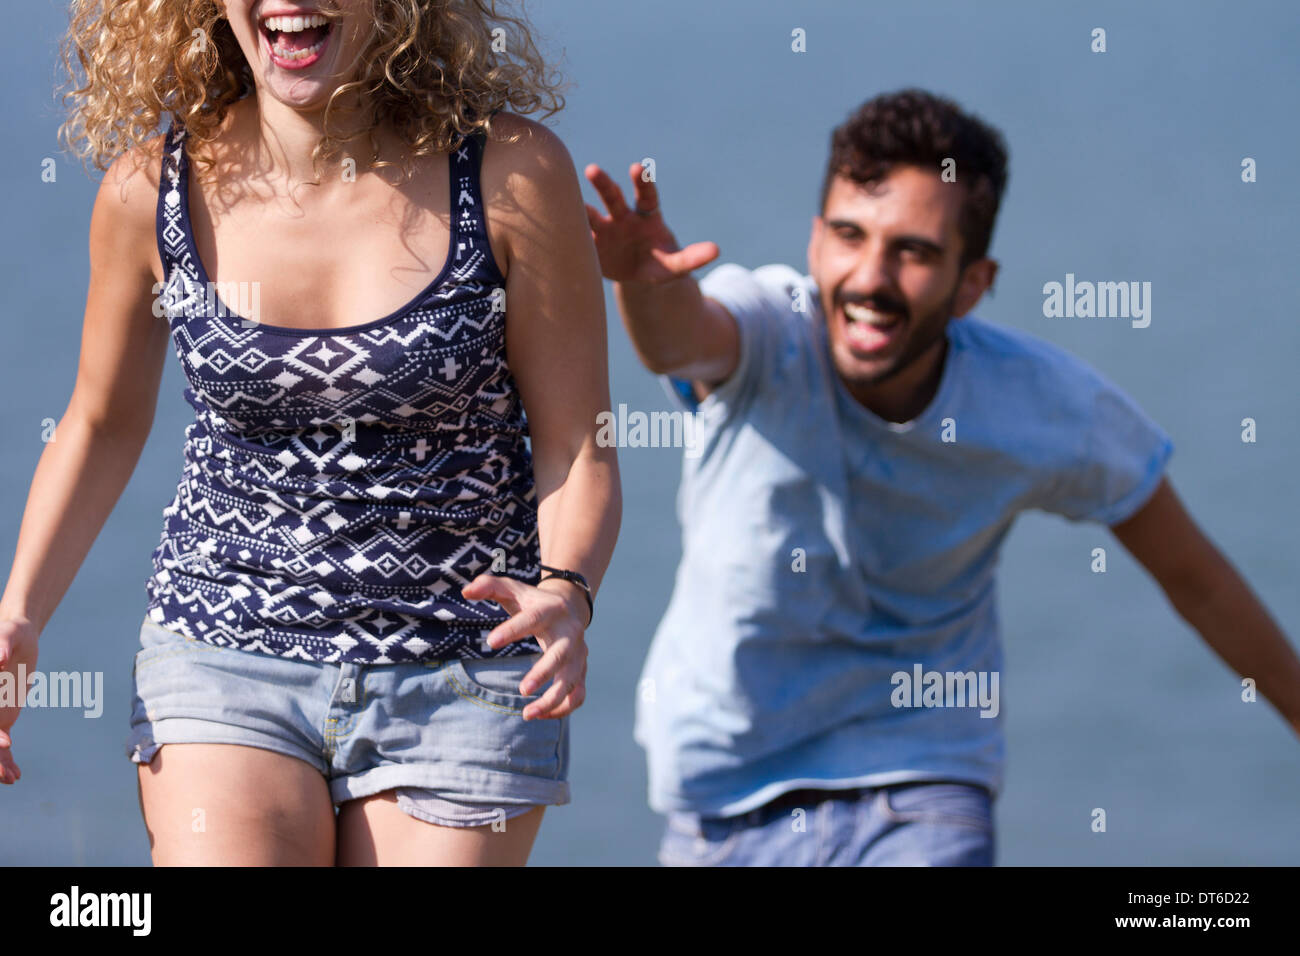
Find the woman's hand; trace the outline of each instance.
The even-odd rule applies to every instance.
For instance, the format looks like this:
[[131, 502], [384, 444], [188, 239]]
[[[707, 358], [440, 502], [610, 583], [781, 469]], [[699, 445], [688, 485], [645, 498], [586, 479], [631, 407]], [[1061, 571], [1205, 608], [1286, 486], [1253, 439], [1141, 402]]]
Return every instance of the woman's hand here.
[[[27, 688], [19, 686], [20, 666], [24, 682], [33, 675], [37, 659], [38, 634], [34, 625], [24, 617], [13, 617], [0, 621], [0, 681], [8, 683], [16, 697], [24, 693]], [[21, 773], [12, 755], [12, 741], [8, 732], [16, 720], [21, 709], [17, 706], [0, 706], [0, 783], [11, 784], [20, 779]]]
[[528, 696], [548, 680], [554, 678], [552, 685], [540, 699], [529, 704], [523, 711], [523, 719], [560, 718], [575, 711], [585, 701], [585, 680], [587, 669], [587, 649], [584, 635], [589, 609], [575, 584], [554, 577], [533, 586], [508, 577], [483, 573], [462, 589], [463, 597], [472, 600], [494, 600], [512, 615], [488, 634], [487, 642], [494, 650], [534, 635], [543, 649], [543, 655], [521, 682], [520, 692]]

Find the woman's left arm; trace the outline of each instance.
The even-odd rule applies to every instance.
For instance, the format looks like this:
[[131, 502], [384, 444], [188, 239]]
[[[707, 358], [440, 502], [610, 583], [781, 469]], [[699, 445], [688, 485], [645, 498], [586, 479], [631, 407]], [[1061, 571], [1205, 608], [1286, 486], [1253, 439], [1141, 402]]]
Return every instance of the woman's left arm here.
[[[516, 143], [488, 139], [481, 180], [493, 253], [506, 278], [507, 355], [529, 423], [537, 495], [539, 544], [542, 564], [582, 573], [595, 595], [612, 555], [621, 519], [621, 497], [616, 448], [597, 445], [597, 414], [610, 406], [603, 285], [576, 170], [563, 142], [545, 126], [510, 114], [497, 114], [493, 130], [520, 134]], [[520, 685], [526, 695], [554, 677], [551, 688], [523, 711], [525, 719], [565, 717], [585, 699], [587, 602], [578, 585], [555, 577], [534, 586], [506, 577], [483, 573], [463, 589], [465, 598], [496, 600], [513, 616], [489, 633], [488, 642], [494, 649], [535, 634], [545, 653]]]

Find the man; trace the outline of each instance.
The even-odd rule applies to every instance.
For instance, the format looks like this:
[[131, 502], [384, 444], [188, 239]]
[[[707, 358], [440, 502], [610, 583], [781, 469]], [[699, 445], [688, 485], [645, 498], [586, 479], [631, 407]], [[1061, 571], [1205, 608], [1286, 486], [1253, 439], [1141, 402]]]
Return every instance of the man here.
[[659, 859], [666, 864], [991, 865], [995, 856], [991, 804], [1002, 786], [1003, 738], [997, 694], [1001, 660], [993, 576], [1001, 543], [1018, 512], [1031, 508], [1105, 524], [1155, 578], [1181, 616], [1300, 731], [1300, 661], [1248, 587], [1188, 517], [1163, 473], [1173, 443], [1122, 391], [1075, 358], [1038, 338], [966, 316], [993, 282], [998, 264], [986, 255], [1007, 172], [1001, 135], [947, 100], [909, 89], [869, 101], [833, 133], [823, 194], [808, 246], [808, 277], [784, 266], [719, 266], [698, 285], [688, 273], [719, 255], [713, 242], [679, 248], [659, 212], [656, 188], [632, 167], [636, 208], [629, 211], [618, 187], [597, 166], [586, 169], [610, 215], [587, 207], [598, 250], [638, 356], [703, 423], [694, 453], [685, 459], [679, 505], [684, 547], [672, 600], [653, 641], [638, 701], [636, 737], [648, 752], [651, 806], [669, 817]]

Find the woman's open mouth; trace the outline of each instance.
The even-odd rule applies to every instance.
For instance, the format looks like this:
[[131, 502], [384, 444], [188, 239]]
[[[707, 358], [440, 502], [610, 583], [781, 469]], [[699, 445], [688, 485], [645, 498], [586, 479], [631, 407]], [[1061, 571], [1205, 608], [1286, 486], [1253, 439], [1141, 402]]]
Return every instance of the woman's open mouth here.
[[324, 16], [318, 14], [270, 16], [260, 22], [260, 31], [266, 42], [269, 55], [275, 64], [285, 69], [303, 69], [318, 60], [327, 44], [332, 28], [331, 22]]

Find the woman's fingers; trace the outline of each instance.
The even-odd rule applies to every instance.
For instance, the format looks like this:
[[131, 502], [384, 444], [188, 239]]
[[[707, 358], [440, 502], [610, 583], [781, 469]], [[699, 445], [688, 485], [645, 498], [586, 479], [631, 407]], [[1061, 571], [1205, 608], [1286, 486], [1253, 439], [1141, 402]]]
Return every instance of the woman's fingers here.
[[11, 740], [6, 733], [0, 745], [0, 783], [11, 784], [17, 781], [22, 775], [12, 755]]
[[[576, 709], [585, 697], [586, 658], [585, 647], [582, 643], [561, 639], [552, 645], [523, 680], [521, 688], [526, 695], [550, 679], [552, 684], [539, 699], [526, 706], [523, 713], [525, 719], [562, 717]], [[575, 655], [581, 654], [582, 664], [578, 667]]]
[[[525, 719], [541, 718], [548, 719], [558, 719], [572, 713], [585, 702], [585, 684], [579, 681], [572, 684], [569, 690], [556, 706], [544, 713], [531, 713], [525, 708]], [[535, 706], [541, 706], [542, 702], [538, 701]]]
[[549, 615], [536, 606], [515, 612], [508, 620], [498, 625], [487, 634], [486, 642], [490, 648], [496, 649], [537, 634], [542, 628]]
[[537, 700], [527, 705], [521, 714], [525, 720], [534, 719], [544, 719], [554, 716], [551, 712], [573, 689], [575, 682], [562, 674], [555, 677], [547, 691]]
[[496, 649], [534, 634], [543, 624], [546, 616], [538, 605], [531, 603], [525, 607], [526, 593], [537, 590], [531, 586], [507, 577], [483, 573], [462, 588], [462, 595], [469, 600], [492, 600], [499, 604], [511, 615], [508, 620], [499, 624], [488, 633], [486, 640], [489, 646]]
[[562, 639], [551, 644], [521, 681], [521, 694], [530, 695], [539, 687], [543, 685], [554, 676], [564, 663], [565, 656], [569, 646], [569, 641]]
[[519, 612], [521, 596], [529, 586], [510, 578], [489, 573], [482, 573], [462, 588], [462, 596], [470, 600], [492, 600], [499, 604], [510, 614]]

